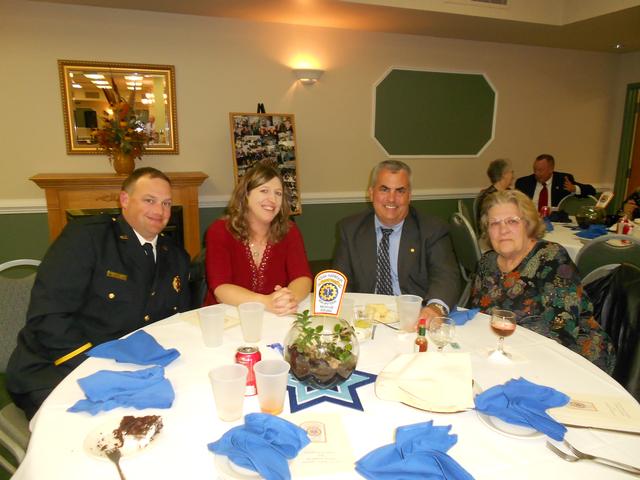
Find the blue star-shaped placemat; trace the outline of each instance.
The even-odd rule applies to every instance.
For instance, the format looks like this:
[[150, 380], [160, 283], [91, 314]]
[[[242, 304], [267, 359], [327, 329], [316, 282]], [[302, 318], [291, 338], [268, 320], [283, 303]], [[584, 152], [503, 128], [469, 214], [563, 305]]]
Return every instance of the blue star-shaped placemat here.
[[376, 380], [377, 375], [355, 370], [349, 378], [341, 384], [329, 389], [317, 389], [303, 384], [290, 374], [287, 388], [289, 397], [290, 409], [292, 413], [326, 401], [362, 411], [364, 411], [363, 407], [356, 390], [358, 387], [372, 383]]

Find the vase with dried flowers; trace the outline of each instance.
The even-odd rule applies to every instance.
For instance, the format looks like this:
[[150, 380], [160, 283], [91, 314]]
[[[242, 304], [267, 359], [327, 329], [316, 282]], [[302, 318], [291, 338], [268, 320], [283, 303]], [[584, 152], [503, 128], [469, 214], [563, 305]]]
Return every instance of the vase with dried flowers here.
[[134, 158], [141, 159], [150, 138], [145, 131], [143, 123], [138, 119], [134, 109], [136, 91], [132, 90], [127, 102], [120, 96], [116, 82], [111, 78], [112, 89], [102, 89], [109, 104], [111, 112], [105, 111], [101, 118], [101, 127], [96, 129], [93, 133], [98, 149], [106, 153], [118, 174], [130, 174], [135, 168]]

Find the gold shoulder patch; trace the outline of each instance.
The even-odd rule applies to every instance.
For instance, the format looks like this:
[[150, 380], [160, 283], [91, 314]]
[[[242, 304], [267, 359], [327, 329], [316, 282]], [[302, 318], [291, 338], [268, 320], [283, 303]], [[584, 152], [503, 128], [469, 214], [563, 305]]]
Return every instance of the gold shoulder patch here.
[[172, 285], [174, 290], [178, 293], [181, 291], [181, 280], [179, 276], [175, 276], [172, 281]]
[[107, 277], [116, 279], [124, 281], [128, 281], [128, 275], [126, 274], [116, 272], [109, 270], [107, 270], [106, 275]]

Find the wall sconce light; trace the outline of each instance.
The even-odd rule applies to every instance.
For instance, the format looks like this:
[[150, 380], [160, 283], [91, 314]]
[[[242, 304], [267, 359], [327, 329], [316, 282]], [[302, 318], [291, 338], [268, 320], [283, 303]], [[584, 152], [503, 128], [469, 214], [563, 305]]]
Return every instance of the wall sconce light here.
[[311, 85], [315, 83], [322, 75], [325, 71], [318, 69], [292, 69], [296, 77], [302, 84], [307, 85]]

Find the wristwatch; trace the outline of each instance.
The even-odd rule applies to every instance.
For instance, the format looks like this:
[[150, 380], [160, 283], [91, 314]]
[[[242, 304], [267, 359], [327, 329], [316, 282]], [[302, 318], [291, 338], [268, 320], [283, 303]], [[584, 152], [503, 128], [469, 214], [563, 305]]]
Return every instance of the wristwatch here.
[[440, 316], [446, 316], [447, 314], [445, 307], [438, 303], [428, 303], [426, 306], [434, 309], [438, 311]]

